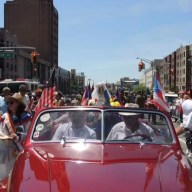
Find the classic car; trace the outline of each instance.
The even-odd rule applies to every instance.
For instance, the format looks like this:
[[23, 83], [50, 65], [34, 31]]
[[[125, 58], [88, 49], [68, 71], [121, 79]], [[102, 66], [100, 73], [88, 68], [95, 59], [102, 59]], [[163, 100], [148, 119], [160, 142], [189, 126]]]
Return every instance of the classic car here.
[[[192, 167], [189, 160], [185, 155], [182, 150], [169, 114], [154, 110], [149, 110], [136, 108], [100, 107], [63, 107], [58, 108], [51, 108], [42, 110], [35, 116], [27, 137], [23, 151], [20, 153], [8, 178], [8, 191], [15, 192], [23, 191], [50, 192], [66, 191], [83, 192], [125, 192], [129, 191], [138, 192], [177, 192], [184, 191], [188, 192], [192, 191]], [[150, 116], [155, 117], [156, 121], [154, 122], [149, 121]]]

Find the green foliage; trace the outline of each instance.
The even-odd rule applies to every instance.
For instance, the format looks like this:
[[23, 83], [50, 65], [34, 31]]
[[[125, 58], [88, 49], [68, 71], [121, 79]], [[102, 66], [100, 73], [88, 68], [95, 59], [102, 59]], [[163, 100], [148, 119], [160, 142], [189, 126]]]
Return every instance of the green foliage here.
[[135, 93], [142, 92], [148, 94], [150, 94], [151, 93], [149, 89], [150, 88], [148, 88], [142, 84], [141, 84], [134, 86], [133, 91]]

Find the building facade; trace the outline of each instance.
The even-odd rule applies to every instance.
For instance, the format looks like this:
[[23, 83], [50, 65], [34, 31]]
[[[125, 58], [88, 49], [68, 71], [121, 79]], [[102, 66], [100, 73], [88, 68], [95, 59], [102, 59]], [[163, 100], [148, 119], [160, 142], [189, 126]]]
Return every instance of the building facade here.
[[[9, 31], [13, 34], [17, 36], [18, 41], [18, 45], [35, 47], [37, 52], [40, 54], [40, 58], [44, 60], [48, 61], [50, 69], [54, 66], [58, 67], [58, 13], [56, 9], [53, 4], [53, 0], [16, 0], [12, 1], [7, 1], [4, 5], [4, 28]], [[46, 71], [41, 71], [44, 72]]]
[[[163, 85], [164, 88], [166, 88], [166, 90], [178, 92], [179, 91], [188, 90], [192, 89], [192, 45], [188, 45], [184, 46], [181, 46], [172, 53], [168, 55], [168, 56], [164, 58], [165, 62], [169, 63], [169, 67], [166, 68], [166, 73], [168, 74], [166, 84]], [[163, 77], [161, 77], [162, 82], [163, 81]]]
[[[17, 57], [17, 53], [16, 55], [14, 49], [10, 50], [2, 49], [0, 49], [0, 55], [1, 53], [0, 62], [0, 80], [12, 78], [11, 79], [17, 78], [18, 72]], [[5, 28], [0, 28], [0, 47], [12, 47], [16, 46], [17, 42], [16, 36], [13, 36], [13, 35], [8, 32], [10, 31], [3, 29]], [[3, 55], [5, 52], [6, 51], [7, 51], [6, 54], [9, 53], [10, 53], [11, 56], [9, 57], [3, 57]]]
[[[145, 87], [150, 89], [151, 91], [153, 88], [154, 82], [153, 84], [154, 78], [153, 80], [154, 76], [154, 73], [157, 67], [158, 69], [163, 60], [161, 59], [154, 59], [154, 61], [150, 61], [149, 66], [149, 68], [145, 69], [139, 80], [139, 84], [143, 84]], [[143, 62], [145, 62], [144, 59]]]
[[76, 69], [71, 69], [71, 76], [70, 81], [71, 79], [70, 85], [71, 93], [77, 93], [82, 92], [84, 91], [85, 81], [85, 76], [83, 72], [79, 73], [76, 73]]
[[61, 91], [64, 95], [65, 95], [69, 93], [70, 93], [70, 71], [68, 71], [64, 69], [61, 68], [61, 67], [57, 67], [59, 68], [56, 68], [56, 72], [55, 72], [56, 74], [55, 75], [57, 76], [56, 80], [56, 84], [57, 90]]

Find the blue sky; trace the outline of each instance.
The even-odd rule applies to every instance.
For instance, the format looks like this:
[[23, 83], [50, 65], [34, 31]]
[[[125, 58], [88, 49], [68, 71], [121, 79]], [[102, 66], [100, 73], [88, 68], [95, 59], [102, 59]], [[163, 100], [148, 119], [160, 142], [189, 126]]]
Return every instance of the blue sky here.
[[[79, 72], [84, 72], [87, 79], [91, 79], [95, 84], [99, 82], [114, 82], [119, 81], [123, 77], [138, 78], [142, 74], [138, 72], [138, 62], [137, 57], [145, 58], [150, 60], [161, 59], [174, 51], [182, 45], [192, 44], [192, 0], [104, 0], [54, 0], [54, 4], [58, 11], [59, 15], [59, 66], [68, 70], [75, 69]], [[5, 0], [0, 0], [0, 27], [3, 27], [3, 9]], [[146, 63], [146, 68], [150, 65]]]

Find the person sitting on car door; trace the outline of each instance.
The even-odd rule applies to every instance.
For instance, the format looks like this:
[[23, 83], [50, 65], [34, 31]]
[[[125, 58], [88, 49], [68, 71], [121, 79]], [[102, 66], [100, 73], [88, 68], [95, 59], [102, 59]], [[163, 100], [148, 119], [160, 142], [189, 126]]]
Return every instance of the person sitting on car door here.
[[62, 140], [63, 137], [75, 137], [89, 139], [96, 139], [96, 132], [90, 128], [85, 124], [85, 114], [81, 111], [78, 111], [74, 112], [69, 112], [70, 123], [60, 124], [58, 127], [52, 139], [53, 140]]
[[[107, 140], [121, 140], [133, 135], [133, 137], [137, 135], [142, 135], [147, 139], [152, 141], [152, 138], [156, 137], [156, 135], [153, 129], [145, 123], [140, 121], [139, 118], [140, 118], [140, 114], [139, 113], [127, 112], [119, 112], [119, 114], [122, 119], [122, 121], [114, 125], [111, 130], [107, 138]], [[133, 107], [139, 107], [137, 106], [139, 105], [135, 104], [130, 105]]]

